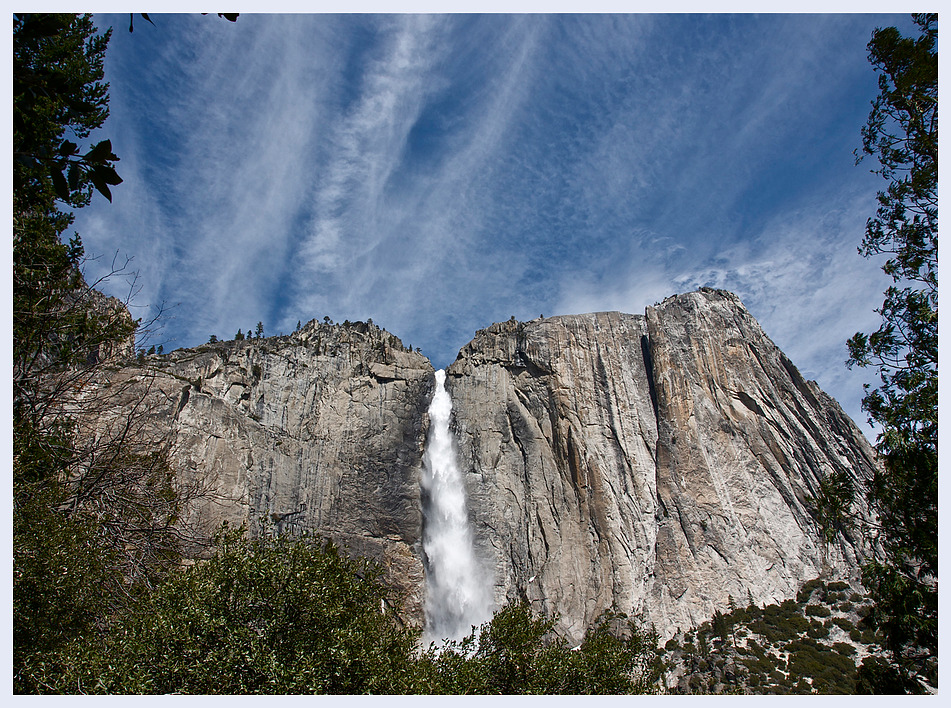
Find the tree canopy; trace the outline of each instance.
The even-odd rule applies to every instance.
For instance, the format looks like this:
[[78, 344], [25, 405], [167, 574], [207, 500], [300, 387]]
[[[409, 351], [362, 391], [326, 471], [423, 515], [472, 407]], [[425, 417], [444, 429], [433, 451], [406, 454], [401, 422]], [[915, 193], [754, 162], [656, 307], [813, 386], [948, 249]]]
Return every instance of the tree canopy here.
[[98, 142], [82, 154], [79, 146], [108, 116], [108, 93], [101, 68], [110, 32], [98, 33], [89, 15], [14, 15], [13, 372], [13, 585], [14, 688], [19, 692], [42, 691], [42, 668], [72, 639], [94, 632], [111, 613], [156, 582], [176, 558], [178, 530], [173, 527], [180, 500], [166, 462], [166, 448], [162, 440], [142, 436], [144, 416], [132, 409], [120, 425], [102, 428], [96, 436], [80, 433], [77, 412], [92, 416], [107, 398], [96, 383], [103, 372], [132, 351], [132, 340], [138, 325], [123, 304], [105, 297], [85, 281], [81, 269], [84, 253], [78, 234], [64, 242], [64, 233], [74, 218], [60, 207], [77, 208], [89, 203], [94, 188], [109, 196], [108, 186], [119, 182], [109, 141]]
[[657, 634], [646, 630], [624, 614], [614, 611], [606, 612], [589, 628], [580, 644], [574, 647], [554, 631], [555, 618], [540, 616], [533, 611], [526, 600], [501, 608], [491, 620], [462, 640], [437, 648], [432, 646], [420, 661], [428, 692], [452, 694], [645, 694], [657, 692], [663, 667], [657, 647]]
[[380, 567], [365, 560], [346, 557], [332, 544], [312, 538], [265, 534], [250, 539], [243, 530], [223, 528], [217, 535], [214, 556], [170, 575], [156, 590], [111, 618], [102, 631], [75, 637], [31, 668], [38, 692], [75, 693], [322, 694], [479, 694], [650, 693], [656, 691], [661, 669], [654, 633], [645, 632], [622, 614], [608, 613], [590, 630], [578, 648], [553, 632], [554, 619], [537, 616], [524, 601], [504, 608], [469, 637], [440, 648], [419, 649], [420, 629], [405, 625], [399, 615], [400, 601], [380, 580]]
[[115, 618], [108, 630], [90, 640], [75, 641], [62, 652], [59, 673], [49, 676], [48, 685], [56, 691], [96, 693], [298, 694], [327, 693], [405, 693], [414, 691], [413, 652], [419, 631], [405, 627], [388, 605], [389, 591], [379, 580], [380, 569], [364, 560], [347, 558], [331, 544], [312, 539], [265, 535], [251, 540], [242, 529], [222, 528], [217, 537], [214, 556], [176, 573], [132, 609]]
[[108, 84], [103, 82], [103, 58], [112, 30], [97, 34], [89, 15], [47, 14], [14, 14], [14, 183], [16, 198], [22, 206], [44, 204], [48, 207], [54, 197], [75, 208], [88, 204], [93, 187], [111, 201], [110, 187], [122, 183], [112, 164], [117, 161], [109, 140], [100, 141], [81, 154], [78, 142], [87, 139], [93, 129], [100, 127], [108, 115]]
[[881, 429], [876, 446], [883, 464], [870, 483], [866, 499], [879, 520], [885, 557], [864, 567], [864, 580], [876, 602], [875, 621], [882, 627], [889, 650], [908, 686], [937, 656], [937, 527], [938, 256], [937, 149], [938, 143], [937, 14], [913, 14], [918, 37], [903, 37], [895, 27], [877, 29], [868, 45], [869, 60], [878, 73], [880, 90], [862, 132], [862, 156], [875, 156], [880, 166], [874, 170], [889, 182], [878, 195], [878, 211], [868, 221], [860, 253], [866, 257], [887, 256], [882, 270], [894, 279], [879, 310], [881, 325], [874, 333], [858, 333], [849, 340], [850, 365], [876, 368], [881, 382], [877, 389], [867, 386], [862, 408]]

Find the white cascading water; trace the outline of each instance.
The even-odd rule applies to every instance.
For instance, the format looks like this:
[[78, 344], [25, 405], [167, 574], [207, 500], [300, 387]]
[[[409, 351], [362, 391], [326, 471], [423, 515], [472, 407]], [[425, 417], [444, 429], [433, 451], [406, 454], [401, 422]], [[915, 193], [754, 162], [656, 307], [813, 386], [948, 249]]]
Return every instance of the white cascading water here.
[[426, 558], [427, 589], [426, 614], [426, 640], [439, 642], [445, 639], [459, 639], [469, 634], [472, 628], [490, 619], [492, 579], [483, 572], [475, 556], [472, 531], [468, 517], [464, 479], [458, 465], [454, 441], [449, 428], [452, 401], [445, 387], [445, 370], [437, 370], [435, 374], [436, 386], [432, 402], [429, 408], [430, 429], [424, 457], [422, 478], [424, 523], [423, 546]]

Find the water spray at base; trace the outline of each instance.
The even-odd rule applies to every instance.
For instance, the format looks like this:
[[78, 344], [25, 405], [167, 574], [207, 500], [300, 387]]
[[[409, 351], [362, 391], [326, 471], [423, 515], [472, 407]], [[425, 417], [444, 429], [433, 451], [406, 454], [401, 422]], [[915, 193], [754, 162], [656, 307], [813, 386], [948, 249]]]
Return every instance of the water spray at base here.
[[454, 441], [448, 425], [453, 404], [445, 387], [445, 370], [435, 372], [436, 386], [432, 402], [429, 408], [430, 430], [424, 457], [422, 478], [424, 523], [423, 544], [426, 560], [427, 593], [425, 641], [439, 641], [445, 639], [459, 639], [469, 634], [473, 625], [477, 626], [491, 618], [491, 590], [493, 583], [480, 567], [475, 555], [472, 530], [468, 518], [464, 479], [458, 465]]

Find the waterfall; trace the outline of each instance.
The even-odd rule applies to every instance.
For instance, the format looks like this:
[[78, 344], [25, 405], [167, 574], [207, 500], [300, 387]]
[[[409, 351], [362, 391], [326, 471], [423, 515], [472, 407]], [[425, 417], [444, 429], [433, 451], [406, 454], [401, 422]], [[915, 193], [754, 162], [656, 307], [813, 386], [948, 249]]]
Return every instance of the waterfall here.
[[483, 572], [475, 556], [472, 530], [469, 524], [463, 475], [459, 468], [454, 441], [449, 426], [452, 402], [445, 388], [445, 370], [437, 370], [435, 374], [436, 386], [432, 402], [429, 408], [430, 428], [424, 457], [422, 478], [424, 526], [423, 545], [426, 561], [427, 597], [425, 610], [426, 618], [426, 642], [447, 639], [459, 639], [469, 634], [472, 628], [490, 619], [492, 579]]

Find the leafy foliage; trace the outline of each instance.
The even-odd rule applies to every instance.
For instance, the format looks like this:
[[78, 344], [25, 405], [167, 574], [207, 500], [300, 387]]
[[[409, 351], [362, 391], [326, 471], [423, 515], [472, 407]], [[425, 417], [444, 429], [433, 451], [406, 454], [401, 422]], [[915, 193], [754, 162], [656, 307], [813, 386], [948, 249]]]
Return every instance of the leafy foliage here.
[[107, 612], [107, 599], [101, 588], [117, 580], [111, 571], [109, 552], [99, 544], [95, 526], [87, 520], [72, 518], [54, 511], [62, 500], [56, 487], [44, 486], [28, 495], [15, 494], [13, 526], [13, 633], [14, 655], [13, 667], [14, 689], [17, 693], [33, 693], [43, 691], [42, 676], [49, 670], [44, 666], [56, 663], [55, 654], [72, 639], [89, 631], [96, 620]]
[[459, 642], [450, 642], [439, 650], [432, 646], [421, 660], [430, 692], [458, 694], [639, 694], [655, 692], [661, 669], [655, 634], [643, 630], [622, 613], [607, 612], [589, 629], [580, 645], [572, 649], [566, 640], [553, 632], [555, 619], [536, 616], [525, 600], [499, 610], [491, 621], [480, 628], [477, 641], [475, 633]]
[[852, 518], [852, 510], [855, 494], [854, 486], [845, 471], [841, 470], [825, 476], [820, 481], [819, 490], [815, 496], [808, 499], [814, 510], [823, 540], [830, 544], [834, 543], [839, 534], [847, 528]]
[[78, 16], [62, 14], [19, 14], [14, 17], [14, 188], [22, 207], [42, 202], [49, 204], [53, 196], [76, 208], [88, 204], [93, 187], [111, 201], [110, 187], [122, 183], [112, 163], [118, 161], [108, 140], [97, 143], [81, 154], [77, 140], [82, 140], [103, 123], [108, 114], [108, 85], [103, 82], [103, 57], [112, 30], [97, 35], [89, 15]]
[[[759, 608], [754, 604], [720, 613], [685, 636], [684, 645], [672, 639], [667, 645], [668, 676], [673, 681], [668, 690], [673, 693], [844, 694], [901, 687], [901, 692], [916, 692], [922, 689], [917, 683], [904, 680], [890, 663], [881, 658], [883, 637], [867, 625], [873, 604], [869, 596], [851, 592], [853, 603], [844, 611], [837, 599], [851, 587], [843, 581], [825, 582], [818, 577], [805, 583], [795, 599]], [[935, 686], [935, 664], [929, 668], [928, 680]], [[706, 645], [707, 651], [698, 651], [697, 647]]]
[[883, 269], [896, 283], [885, 292], [880, 329], [870, 334], [857, 333], [849, 342], [851, 365], [877, 367], [882, 385], [866, 394], [862, 406], [882, 429], [876, 445], [884, 465], [872, 480], [866, 497], [881, 523], [885, 558], [867, 565], [863, 579], [876, 601], [871, 621], [882, 628], [899, 671], [909, 677], [921, 671], [929, 656], [937, 657], [937, 469], [938, 262], [937, 149], [938, 145], [937, 14], [914, 15], [919, 37], [902, 37], [895, 27], [876, 30], [868, 46], [870, 61], [879, 74], [880, 91], [863, 130], [863, 155], [876, 155], [880, 166], [877, 172], [890, 183], [878, 196], [878, 213], [869, 219], [860, 253], [867, 257], [888, 255]]
[[43, 690], [45, 674], [63, 645], [102, 626], [108, 616], [152, 586], [176, 560], [180, 530], [175, 527], [181, 498], [166, 463], [166, 441], [146, 436], [145, 413], [139, 408], [129, 409], [123, 419], [100, 427], [94, 436], [82, 423], [107, 407], [108, 395], [122, 395], [122, 385], [105, 394], [101, 383], [105, 371], [129, 353], [137, 325], [121, 302], [106, 298], [85, 282], [80, 269], [84, 256], [78, 235], [65, 244], [60, 238], [73, 219], [59, 208], [60, 201], [73, 208], [88, 204], [92, 189], [117, 182], [105, 168], [115, 159], [107, 141], [93, 146], [81, 156], [72, 140], [85, 139], [108, 115], [108, 94], [102, 80], [102, 61], [109, 34], [98, 35], [88, 15], [18, 15], [14, 17], [13, 372], [14, 687], [19, 693]]
[[285, 536], [248, 539], [241, 531], [224, 528], [217, 537], [215, 556], [177, 573], [114, 623], [98, 642], [76, 641], [63, 653], [61, 674], [48, 680], [52, 688], [63, 692], [244, 694], [265, 693], [400, 693], [414, 690], [413, 653], [419, 631], [403, 627], [387, 603], [393, 603], [379, 577], [379, 569], [365, 561], [346, 558], [332, 544]]
[[37, 692], [254, 694], [461, 693], [653, 693], [661, 670], [654, 634], [642, 632], [625, 616], [609, 612], [589, 631], [580, 647], [573, 649], [552, 631], [554, 620], [536, 617], [525, 602], [504, 608], [476, 633], [441, 650], [418, 651], [419, 630], [404, 626], [398, 616], [399, 602], [380, 581], [380, 568], [364, 560], [347, 558], [330, 543], [285, 535], [249, 539], [241, 530], [223, 528], [217, 536], [214, 556], [170, 575], [157, 589], [119, 611], [98, 631], [64, 641], [29, 667]]

